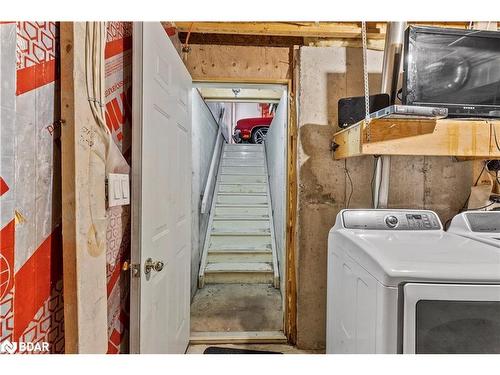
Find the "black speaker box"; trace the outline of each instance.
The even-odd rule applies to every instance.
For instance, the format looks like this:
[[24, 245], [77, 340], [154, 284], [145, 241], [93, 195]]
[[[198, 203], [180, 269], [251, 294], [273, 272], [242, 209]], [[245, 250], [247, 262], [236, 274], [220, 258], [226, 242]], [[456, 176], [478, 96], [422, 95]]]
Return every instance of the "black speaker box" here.
[[[365, 118], [365, 96], [360, 96], [356, 97], [341, 98], [338, 102], [338, 124], [340, 128], [345, 128], [358, 122]], [[372, 113], [389, 106], [390, 104], [390, 98], [388, 94], [377, 94], [369, 96], [369, 101], [370, 113]]]

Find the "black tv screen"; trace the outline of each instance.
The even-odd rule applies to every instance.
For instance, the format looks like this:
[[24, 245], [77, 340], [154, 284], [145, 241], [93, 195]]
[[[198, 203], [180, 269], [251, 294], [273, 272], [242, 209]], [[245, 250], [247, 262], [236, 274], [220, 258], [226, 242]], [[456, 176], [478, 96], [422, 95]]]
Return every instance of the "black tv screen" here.
[[405, 49], [403, 95], [403, 103], [411, 105], [424, 105], [448, 108], [449, 116], [462, 117], [500, 117], [500, 32], [411, 26], [406, 30], [405, 43]]

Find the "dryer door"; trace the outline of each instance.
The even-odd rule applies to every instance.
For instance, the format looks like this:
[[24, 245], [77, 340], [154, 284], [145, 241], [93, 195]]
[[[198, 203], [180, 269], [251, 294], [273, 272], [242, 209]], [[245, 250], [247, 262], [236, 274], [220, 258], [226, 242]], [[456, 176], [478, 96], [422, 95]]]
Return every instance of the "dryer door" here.
[[443, 284], [423, 284], [409, 283], [404, 286], [403, 347], [403, 353], [445, 354], [458, 353], [500, 353], [500, 285]]

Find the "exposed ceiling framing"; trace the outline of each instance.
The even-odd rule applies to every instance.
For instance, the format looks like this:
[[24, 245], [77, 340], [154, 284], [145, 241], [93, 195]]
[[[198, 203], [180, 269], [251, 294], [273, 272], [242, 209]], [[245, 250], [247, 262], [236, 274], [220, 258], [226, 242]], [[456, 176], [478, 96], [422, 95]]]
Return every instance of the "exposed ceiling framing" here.
[[[176, 22], [175, 24], [179, 31], [198, 33], [226, 34], [245, 35], [259, 35], [297, 37], [353, 38], [360, 38], [361, 28], [361, 22], [258, 22]], [[385, 23], [367, 23], [368, 36], [371, 38], [383, 38], [385, 31]]]
[[[246, 45], [251, 46], [284, 47], [295, 45], [327, 45], [332, 44], [350, 46], [360, 46], [361, 34], [361, 22], [175, 22], [175, 26], [178, 30], [181, 42], [185, 44], [189, 34], [188, 44]], [[369, 48], [378, 49], [383, 48], [386, 26], [386, 22], [367, 22], [367, 33]], [[469, 22], [410, 22], [410, 24], [462, 28], [468, 27]]]

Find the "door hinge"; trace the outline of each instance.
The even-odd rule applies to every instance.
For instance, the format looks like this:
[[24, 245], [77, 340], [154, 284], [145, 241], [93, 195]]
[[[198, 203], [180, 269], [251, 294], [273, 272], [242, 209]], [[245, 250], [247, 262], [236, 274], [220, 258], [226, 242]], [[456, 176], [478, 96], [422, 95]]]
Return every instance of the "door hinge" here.
[[122, 271], [126, 271], [130, 270], [131, 272], [132, 277], [140, 277], [140, 264], [133, 264], [128, 261], [123, 262]]

